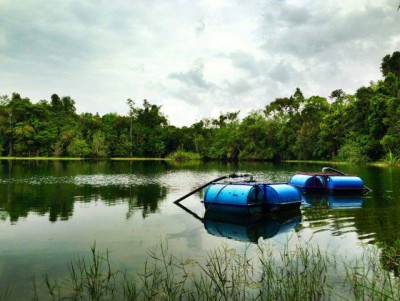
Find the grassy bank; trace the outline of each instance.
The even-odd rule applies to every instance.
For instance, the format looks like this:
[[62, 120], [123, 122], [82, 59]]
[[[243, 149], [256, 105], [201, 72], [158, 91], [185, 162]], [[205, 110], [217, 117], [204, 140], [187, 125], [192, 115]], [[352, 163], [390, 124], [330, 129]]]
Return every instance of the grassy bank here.
[[2, 156], [1, 158], [0, 156], [0, 160], [45, 160], [43, 161], [48, 160], [56, 161], [60, 160], [65, 161], [75, 161], [84, 160], [84, 158], [68, 157], [20, 157], [6, 156]]
[[[348, 262], [316, 247], [299, 245], [291, 248], [285, 247], [278, 253], [268, 243], [262, 242], [257, 246], [255, 255], [249, 255], [246, 249], [241, 255], [224, 245], [207, 254], [205, 259], [184, 258], [169, 251], [165, 244], [148, 252], [148, 259], [144, 264], [143, 271], [135, 275], [130, 275], [122, 271], [116, 271], [112, 268], [108, 252], [99, 252], [93, 245], [90, 257], [80, 257], [68, 265], [68, 277], [64, 279], [52, 279], [47, 275], [42, 283], [35, 283], [33, 300], [242, 300], [396, 300], [400, 300], [400, 282], [396, 272], [390, 272], [383, 268], [388, 262], [397, 266], [399, 262], [398, 249], [394, 249], [390, 256], [383, 261], [377, 248], [365, 247], [365, 255], [355, 261]], [[0, 301], [12, 300], [12, 293], [7, 295], [0, 293]], [[44, 289], [47, 293], [38, 293]]]
[[133, 158], [109, 158], [110, 160], [119, 161], [168, 161], [172, 159], [168, 158], [135, 158], [131, 157]]
[[90, 160], [105, 160], [126, 161], [161, 161], [172, 160], [169, 158], [117, 158], [88, 158], [66, 157], [16, 157], [2, 156], [4, 157], [0, 157], [0, 160], [40, 160], [47, 161], [45, 160], [52, 161], [71, 161]]
[[[184, 152], [178, 151], [165, 158], [146, 158], [142, 157], [110, 158], [88, 158], [66, 157], [18, 157], [0, 156], [0, 160], [29, 160], [33, 161], [37, 160], [44, 161], [69, 161], [92, 160], [100, 160], [123, 161], [174, 161], [178, 162], [191, 161], [201, 161], [202, 159], [199, 154], [188, 152]], [[332, 161], [305, 160], [304, 160], [284, 160], [280, 162], [290, 163], [307, 164], [333, 165], [338, 166], [349, 165], [353, 164], [348, 162]], [[373, 162], [363, 163], [367, 166], [388, 167], [399, 166], [400, 162], [397, 159], [395, 163], [391, 162]], [[252, 162], [254, 161], [248, 160], [244, 160], [240, 162]]]

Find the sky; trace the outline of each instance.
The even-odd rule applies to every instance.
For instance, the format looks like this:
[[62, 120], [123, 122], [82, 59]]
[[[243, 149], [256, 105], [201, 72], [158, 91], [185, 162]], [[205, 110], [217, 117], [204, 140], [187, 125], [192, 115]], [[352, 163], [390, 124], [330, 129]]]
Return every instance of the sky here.
[[233, 0], [130, 0], [78, 0], [0, 0], [0, 96], [17, 92], [35, 102], [44, 99], [49, 100], [51, 95], [70, 96], [75, 100], [78, 113], [87, 112], [103, 114], [114, 112], [126, 116], [129, 110], [126, 101], [130, 97], [140, 107], [145, 98], [152, 104], [160, 105], [171, 124], [177, 126], [188, 126], [204, 118], [217, 118], [220, 114], [240, 110], [242, 118], [252, 110], [262, 109], [275, 98], [291, 96], [298, 86], [306, 97], [317, 95], [328, 97], [333, 90], [342, 89], [347, 93], [353, 93], [360, 87], [381, 79], [380, 64], [384, 56], [400, 50], [400, 13], [397, 9], [400, 3], [396, 0], [253, 0], [249, 1]]

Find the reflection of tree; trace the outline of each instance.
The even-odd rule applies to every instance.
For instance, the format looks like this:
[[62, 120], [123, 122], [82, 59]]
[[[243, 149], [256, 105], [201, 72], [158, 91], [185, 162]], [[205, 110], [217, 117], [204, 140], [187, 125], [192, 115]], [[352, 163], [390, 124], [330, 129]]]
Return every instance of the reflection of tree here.
[[7, 217], [8, 217], [8, 213], [5, 211], [0, 211], [0, 220], [2, 221], [6, 221]]
[[[87, 184], [81, 185], [73, 183], [63, 183], [63, 178], [72, 178], [80, 175], [84, 176], [103, 175], [136, 175], [142, 178], [154, 179], [157, 175], [164, 173], [171, 168], [164, 162], [150, 162], [86, 161], [4, 161], [0, 161], [0, 177], [4, 184], [0, 184], [0, 220], [5, 220], [9, 217], [12, 223], [18, 222], [19, 218], [28, 216], [31, 211], [41, 215], [49, 214], [49, 220], [53, 222], [60, 220], [67, 220], [73, 215], [74, 201], [89, 202], [100, 199], [109, 206], [126, 201], [129, 205], [128, 218], [134, 211], [142, 210], [143, 217], [157, 211], [159, 202], [164, 199], [167, 193], [167, 188], [155, 183], [147, 185], [120, 185], [114, 182], [109, 185], [100, 186]], [[40, 183], [43, 178], [45, 183]], [[48, 176], [51, 180], [46, 180]], [[54, 178], [56, 183], [52, 183]]]
[[71, 187], [73, 185], [32, 185], [17, 183], [19, 184], [7, 184], [7, 187], [1, 188], [0, 199], [0, 206], [9, 216], [12, 223], [16, 223], [20, 217], [27, 217], [30, 212], [35, 212], [42, 215], [49, 213], [49, 221], [57, 221], [58, 218], [65, 220], [71, 216], [73, 211], [73, 197]]
[[127, 218], [130, 218], [134, 212], [141, 208], [143, 218], [147, 217], [149, 213], [154, 213], [158, 208], [158, 202], [166, 198], [167, 192], [167, 188], [156, 184], [149, 184], [147, 185], [143, 185], [133, 186], [131, 189], [132, 196], [131, 194], [128, 201], [129, 209], [127, 214]]
[[4, 220], [9, 216], [11, 223], [16, 223], [22, 217], [27, 217], [30, 212], [34, 212], [40, 215], [49, 214], [49, 219], [52, 223], [58, 220], [67, 220], [73, 215], [74, 201], [89, 202], [100, 199], [104, 201], [107, 205], [114, 205], [119, 202], [128, 202], [129, 206], [128, 218], [136, 210], [142, 210], [142, 216], [145, 218], [150, 213], [156, 212], [158, 208], [158, 203], [166, 197], [167, 189], [158, 184], [142, 185], [129, 187], [111, 186], [97, 187], [89, 185], [80, 186], [72, 184], [51, 184], [35, 185], [22, 183], [1, 185], [0, 190], [0, 219]]

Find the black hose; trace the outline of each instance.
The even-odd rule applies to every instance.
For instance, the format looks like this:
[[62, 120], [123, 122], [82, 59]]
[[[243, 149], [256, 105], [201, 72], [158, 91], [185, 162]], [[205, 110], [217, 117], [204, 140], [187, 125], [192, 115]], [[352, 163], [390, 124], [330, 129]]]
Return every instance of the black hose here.
[[341, 175], [348, 175], [336, 169], [329, 167], [323, 167], [322, 170], [323, 173], [326, 173], [327, 171], [331, 171]]
[[173, 202], [176, 204], [177, 204], [188, 197], [201, 190], [205, 188], [211, 184], [218, 181], [229, 178], [237, 178], [242, 177], [253, 176], [250, 174], [229, 174], [215, 179], [201, 186], [185, 195]]

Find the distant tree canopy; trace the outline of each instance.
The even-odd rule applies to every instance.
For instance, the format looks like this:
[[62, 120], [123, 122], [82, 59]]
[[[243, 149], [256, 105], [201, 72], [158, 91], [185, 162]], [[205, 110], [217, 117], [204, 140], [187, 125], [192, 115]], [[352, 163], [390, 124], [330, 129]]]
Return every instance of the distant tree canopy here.
[[384, 157], [389, 151], [400, 157], [400, 51], [384, 57], [381, 64], [382, 79], [360, 88], [353, 94], [348, 94], [340, 89], [333, 91], [328, 99], [318, 96], [305, 97], [298, 87], [290, 97], [278, 98], [271, 102], [262, 110], [255, 110], [239, 121], [239, 112], [228, 112], [214, 119], [205, 119], [191, 125], [180, 128], [170, 125], [160, 106], [152, 104], [145, 99], [140, 107], [132, 99], [127, 100], [129, 111], [125, 117], [111, 112], [102, 116], [90, 113], [76, 114], [75, 101], [70, 96], [60, 97], [56, 94], [51, 95], [50, 101], [42, 100], [36, 104], [14, 92], [11, 96], [0, 96], [0, 154], [4, 156], [64, 156], [102, 158], [109, 157], [164, 157], [178, 150], [199, 153], [203, 158], [223, 160], [270, 160], [299, 159], [361, 161], [378, 160]]

